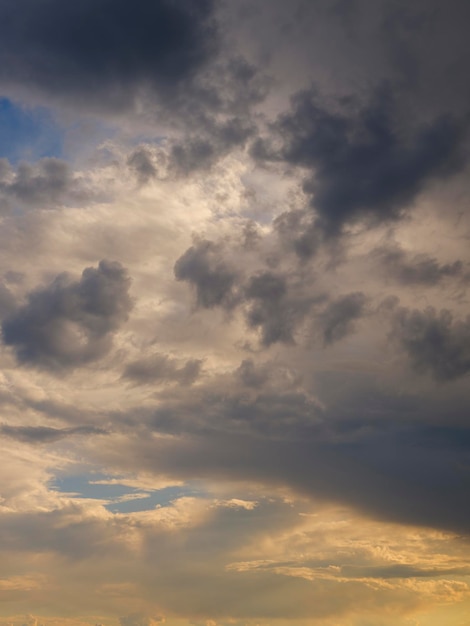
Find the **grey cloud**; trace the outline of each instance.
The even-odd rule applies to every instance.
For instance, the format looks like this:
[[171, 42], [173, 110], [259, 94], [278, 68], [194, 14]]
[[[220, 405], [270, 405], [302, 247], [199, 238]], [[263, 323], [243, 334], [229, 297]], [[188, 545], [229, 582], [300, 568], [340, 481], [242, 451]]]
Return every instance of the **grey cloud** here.
[[408, 253], [399, 246], [394, 246], [377, 249], [373, 256], [378, 259], [386, 275], [404, 285], [414, 285], [435, 286], [447, 277], [462, 277], [464, 267], [462, 261], [456, 261], [452, 263], [443, 264], [439, 264], [436, 259], [424, 254], [414, 254]]
[[294, 339], [293, 333], [298, 323], [307, 312], [307, 307], [301, 308], [299, 302], [291, 301], [287, 296], [288, 289], [285, 277], [277, 275], [271, 272], [265, 272], [251, 278], [245, 290], [246, 298], [252, 302], [247, 312], [246, 317], [249, 326], [260, 329], [262, 344], [268, 346], [277, 342], [293, 343]]
[[18, 426], [0, 425], [0, 433], [5, 436], [20, 441], [33, 444], [38, 443], [50, 443], [65, 438], [76, 435], [80, 435], [84, 436], [89, 435], [106, 434], [106, 430], [90, 426], [79, 426], [71, 428], [65, 428], [61, 429], [48, 427], [34, 426]]
[[[227, 262], [223, 244], [206, 241], [200, 241], [185, 252], [175, 264], [175, 278], [191, 283], [196, 289], [198, 306], [205, 308], [221, 307], [227, 310], [239, 309], [243, 311], [248, 327], [259, 332], [262, 345], [266, 347], [279, 342], [289, 344], [295, 343], [295, 333], [314, 306], [324, 300], [325, 296], [312, 290], [306, 292], [305, 282], [296, 275], [277, 273], [273, 271], [261, 271], [247, 278], [242, 271]], [[237, 247], [231, 250], [232, 257]]]
[[263, 368], [257, 367], [251, 359], [243, 360], [236, 372], [236, 375], [245, 386], [253, 388], [260, 388], [264, 386], [269, 376], [269, 369], [265, 367]]
[[252, 124], [236, 116], [220, 124], [211, 124], [204, 134], [200, 136], [187, 136], [183, 142], [177, 142], [173, 144], [169, 156], [170, 166], [176, 173], [188, 174], [194, 171], [207, 169], [217, 160], [235, 148], [244, 146], [248, 138], [255, 132]]
[[282, 244], [288, 249], [294, 251], [301, 260], [305, 261], [311, 258], [317, 251], [323, 240], [323, 236], [318, 227], [314, 216], [312, 216], [311, 211], [301, 210], [291, 210], [283, 213], [274, 220], [273, 225], [274, 229], [279, 236]]
[[[451, 430], [422, 423], [430, 417], [451, 422], [456, 419], [455, 410], [462, 412], [462, 403], [446, 404], [447, 412], [435, 411], [433, 399], [417, 397], [404, 416], [396, 393], [382, 398], [383, 410], [379, 408], [377, 401], [359, 402], [347, 397], [334, 401], [332, 408], [323, 408], [301, 389], [255, 387], [226, 390], [220, 381], [214, 381], [202, 392], [160, 404], [152, 416], [139, 414], [129, 426], [135, 436], [141, 428], [139, 438], [129, 441], [125, 460], [119, 450], [109, 449], [107, 455], [132, 470], [141, 469], [178, 477], [209, 478], [217, 475], [220, 479], [238, 481], [243, 480], [287, 486], [311, 497], [341, 502], [381, 519], [469, 533], [468, 474], [465, 470], [469, 441], [464, 409], [462, 427]], [[149, 441], [147, 428], [174, 436]], [[344, 385], [344, 372], [338, 380]]]
[[224, 261], [223, 246], [203, 239], [187, 250], [176, 262], [174, 268], [174, 273], [177, 280], [189, 282], [196, 290], [198, 305], [204, 308], [211, 308], [218, 306], [229, 309], [234, 306], [236, 298], [235, 290], [239, 274]]
[[209, 0], [137, 0], [131, 4], [125, 0], [84, 0], [78, 3], [65, 3], [58, 0], [48, 0], [39, 4], [33, 0], [21, 0], [17, 3], [3, 2], [0, 7], [0, 81], [7, 85], [27, 84], [49, 94], [84, 100], [89, 104], [109, 107], [114, 110], [131, 105], [142, 87], [148, 87], [164, 95], [174, 92], [186, 81], [190, 81], [216, 50], [218, 37], [213, 20], [213, 2]]
[[172, 382], [176, 382], [182, 385], [190, 385], [196, 381], [200, 375], [201, 371], [202, 361], [197, 359], [189, 359], [183, 364], [178, 360], [162, 354], [156, 354], [151, 357], [138, 360], [128, 364], [125, 369], [123, 377], [139, 384], [150, 384], [168, 381]]
[[28, 296], [26, 304], [18, 309], [2, 323], [2, 328], [4, 344], [13, 347], [19, 362], [55, 369], [78, 366], [95, 360], [107, 353], [112, 344], [112, 335], [127, 318], [132, 305], [128, 292], [130, 283], [126, 270], [117, 262], [101, 261], [97, 268], [90, 267], [84, 270], [79, 281], [74, 282], [65, 274], [59, 276], [47, 287], [31, 292]]
[[364, 313], [364, 308], [367, 300], [365, 295], [361, 292], [354, 292], [338, 298], [331, 302], [319, 317], [318, 321], [322, 332], [325, 345], [330, 345], [338, 341], [354, 331], [354, 322], [362, 317]]
[[44, 158], [33, 164], [20, 162], [15, 173], [7, 163], [8, 169], [0, 179], [0, 192], [6, 200], [13, 200], [29, 206], [47, 207], [60, 201], [70, 189], [73, 181], [73, 177], [70, 168], [65, 162], [55, 158]]
[[0, 319], [2, 319], [9, 314], [15, 309], [16, 304], [16, 300], [11, 292], [4, 284], [0, 283]]
[[400, 308], [393, 315], [392, 338], [398, 341], [408, 354], [415, 369], [420, 372], [431, 372], [435, 378], [444, 381], [450, 381], [470, 373], [470, 316], [463, 320], [454, 320], [453, 314], [449, 311], [444, 309], [438, 313], [434, 308], [429, 307], [423, 311]]
[[318, 227], [328, 235], [340, 233], [345, 224], [365, 217], [380, 221], [399, 218], [430, 179], [439, 176], [447, 176], [459, 170], [465, 162], [460, 151], [464, 129], [463, 124], [448, 116], [440, 116], [430, 123], [410, 130], [399, 127], [393, 97], [387, 87], [377, 92], [367, 106], [361, 107], [351, 99], [343, 99], [334, 106], [324, 107], [313, 90], [302, 92], [293, 97], [291, 111], [278, 117], [273, 129], [282, 144], [277, 148], [262, 140], [255, 143], [252, 152], [258, 160], [280, 160], [308, 171], [303, 187], [311, 197], [311, 204], [318, 217]]

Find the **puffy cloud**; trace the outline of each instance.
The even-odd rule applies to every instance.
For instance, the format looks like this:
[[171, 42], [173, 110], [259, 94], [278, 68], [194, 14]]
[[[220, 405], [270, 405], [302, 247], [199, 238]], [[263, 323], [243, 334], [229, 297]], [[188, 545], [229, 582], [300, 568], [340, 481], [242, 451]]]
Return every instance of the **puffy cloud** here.
[[130, 282], [126, 270], [117, 262], [101, 261], [97, 268], [90, 267], [84, 270], [81, 279], [75, 282], [64, 274], [60, 275], [48, 286], [30, 293], [25, 304], [4, 320], [2, 325], [3, 339], [6, 345], [12, 346], [20, 362], [58, 370], [64, 367], [73, 367], [93, 361], [107, 353], [111, 346], [112, 335], [126, 319], [132, 306], [132, 302], [128, 293]]

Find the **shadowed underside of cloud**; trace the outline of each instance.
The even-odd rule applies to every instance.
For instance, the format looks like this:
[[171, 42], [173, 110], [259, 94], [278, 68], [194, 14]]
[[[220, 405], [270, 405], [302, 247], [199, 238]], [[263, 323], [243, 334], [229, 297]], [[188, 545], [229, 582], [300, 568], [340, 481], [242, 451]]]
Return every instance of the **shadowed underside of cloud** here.
[[47, 287], [30, 293], [26, 304], [18, 309], [2, 323], [3, 340], [5, 344], [13, 347], [19, 361], [25, 363], [53, 369], [83, 365], [104, 356], [112, 346], [112, 335], [126, 319], [132, 306], [132, 302], [128, 293], [130, 282], [126, 270], [117, 262], [101, 261], [97, 268], [88, 268], [84, 270], [80, 281], [74, 282], [65, 274], [59, 276]]
[[[420, 399], [415, 399], [411, 420], [397, 419], [397, 408], [387, 409], [393, 399], [383, 398], [383, 416], [374, 405], [378, 400], [325, 410], [300, 390], [272, 381], [271, 388], [261, 389], [262, 380], [255, 381], [246, 362], [241, 371], [234, 372], [238, 382], [245, 373], [253, 384], [228, 391], [214, 383], [204, 391], [158, 407], [153, 415], [136, 417], [136, 427], [148, 423], [139, 436], [133, 426], [136, 437], [131, 443], [125, 465], [130, 470], [154, 471], [180, 479], [187, 477], [236, 481], [253, 481], [270, 485], [282, 485], [314, 498], [346, 504], [380, 519], [468, 533], [470, 512], [467, 491], [470, 486], [466, 464], [469, 448], [468, 427], [432, 426], [422, 422], [429, 417], [430, 406]], [[122, 463], [122, 453], [114, 449], [108, 457]], [[148, 428], [171, 437], [149, 438]], [[263, 381], [270, 374], [263, 370]]]
[[440, 176], [445, 177], [461, 169], [465, 162], [461, 149], [465, 125], [449, 116], [441, 116], [419, 127], [407, 128], [398, 122], [394, 98], [389, 89], [383, 88], [377, 92], [367, 106], [362, 107], [351, 99], [342, 100], [333, 106], [323, 106], [314, 90], [302, 92], [293, 97], [291, 111], [280, 116], [272, 127], [278, 144], [273, 144], [271, 140], [256, 140], [251, 152], [258, 161], [281, 161], [307, 172], [303, 188], [311, 197], [311, 205], [318, 217], [317, 225], [325, 235], [337, 235], [346, 224], [365, 218], [380, 222], [399, 218], [412, 203], [428, 181]]
[[212, 0], [140, 0], [130, 3], [125, 0], [83, 0], [77, 3], [49, 0], [39, 3], [32, 0], [21, 0], [17, 2], [2, 2], [0, 9], [0, 80], [5, 84], [26, 84], [48, 94], [89, 100], [115, 110], [131, 104], [141, 86], [159, 90], [164, 95], [170, 93], [185, 81], [191, 80], [200, 67], [207, 61], [217, 45], [217, 34], [212, 20], [213, 4]]

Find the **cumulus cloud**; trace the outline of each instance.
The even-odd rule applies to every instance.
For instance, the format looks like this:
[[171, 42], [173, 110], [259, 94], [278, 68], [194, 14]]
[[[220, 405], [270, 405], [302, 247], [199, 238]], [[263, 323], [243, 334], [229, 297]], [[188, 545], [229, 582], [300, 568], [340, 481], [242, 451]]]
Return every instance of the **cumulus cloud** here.
[[127, 318], [132, 306], [132, 302], [128, 293], [130, 281], [126, 271], [118, 262], [101, 261], [97, 268], [90, 267], [84, 270], [80, 281], [73, 281], [65, 274], [60, 275], [47, 287], [31, 292], [27, 298], [27, 303], [12, 313], [2, 324], [3, 339], [5, 344], [13, 348], [19, 361], [23, 363], [54, 369], [73, 367], [93, 361], [105, 355], [112, 345], [112, 335]]

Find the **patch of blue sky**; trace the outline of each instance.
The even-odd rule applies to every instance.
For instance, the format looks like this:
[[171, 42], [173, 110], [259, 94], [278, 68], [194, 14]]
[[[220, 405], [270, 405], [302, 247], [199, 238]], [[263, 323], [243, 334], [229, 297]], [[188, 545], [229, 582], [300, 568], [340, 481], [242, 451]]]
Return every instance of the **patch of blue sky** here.
[[9, 99], [0, 97], [0, 158], [6, 158], [13, 164], [22, 161], [34, 161], [46, 157], [63, 157], [63, 146], [64, 132], [55, 119], [52, 111], [44, 107], [25, 107]]
[[56, 478], [51, 484], [51, 488], [62, 493], [72, 494], [76, 497], [106, 501], [105, 507], [109, 510], [116, 513], [128, 513], [140, 511], [151, 510], [159, 506], [167, 506], [174, 500], [186, 496], [201, 497], [205, 494], [200, 484], [194, 483], [187, 483], [183, 485], [165, 487], [153, 490], [148, 488], [131, 487], [125, 484], [126, 480], [122, 479], [124, 484], [119, 483], [118, 479], [101, 474], [93, 473]]

